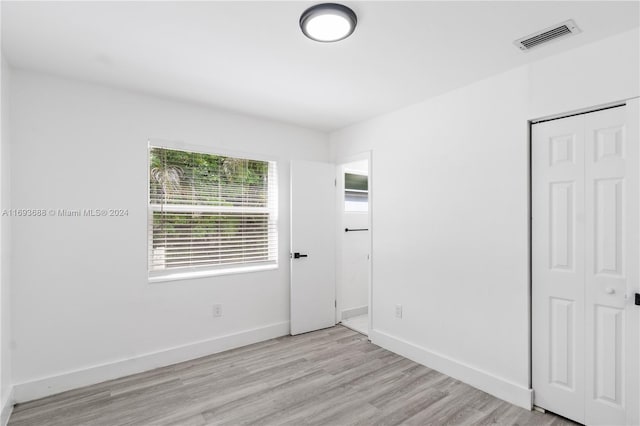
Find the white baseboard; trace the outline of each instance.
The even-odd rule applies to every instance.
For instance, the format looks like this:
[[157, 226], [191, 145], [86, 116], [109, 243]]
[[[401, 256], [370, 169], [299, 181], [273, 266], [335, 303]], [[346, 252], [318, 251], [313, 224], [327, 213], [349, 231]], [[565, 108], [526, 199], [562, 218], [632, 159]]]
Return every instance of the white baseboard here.
[[14, 401], [14, 389], [15, 388], [11, 387], [8, 394], [0, 404], [0, 426], [6, 426], [13, 409]]
[[133, 358], [120, 360], [44, 378], [18, 384], [13, 387], [15, 403], [21, 403], [90, 385], [118, 378], [193, 359], [289, 334], [291, 328], [288, 321], [197, 342], [152, 353], [143, 354]]
[[436, 353], [425, 348], [392, 336], [383, 332], [372, 330], [369, 336], [373, 343], [428, 367], [461, 381], [501, 399], [531, 411], [533, 404], [533, 394], [532, 390], [490, 373], [465, 364], [446, 356]]
[[349, 308], [342, 310], [341, 315], [341, 319], [343, 320], [358, 316], [367, 314], [368, 312], [368, 306], [361, 306], [359, 307]]

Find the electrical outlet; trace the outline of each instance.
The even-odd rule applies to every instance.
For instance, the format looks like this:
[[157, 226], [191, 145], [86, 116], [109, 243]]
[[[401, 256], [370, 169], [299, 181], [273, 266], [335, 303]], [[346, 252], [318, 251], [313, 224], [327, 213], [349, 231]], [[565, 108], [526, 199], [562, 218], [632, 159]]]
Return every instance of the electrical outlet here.
[[402, 318], [402, 305], [398, 304], [395, 307], [395, 317], [398, 318]]
[[214, 304], [213, 307], [213, 317], [221, 317], [222, 315], [222, 305], [220, 304]]

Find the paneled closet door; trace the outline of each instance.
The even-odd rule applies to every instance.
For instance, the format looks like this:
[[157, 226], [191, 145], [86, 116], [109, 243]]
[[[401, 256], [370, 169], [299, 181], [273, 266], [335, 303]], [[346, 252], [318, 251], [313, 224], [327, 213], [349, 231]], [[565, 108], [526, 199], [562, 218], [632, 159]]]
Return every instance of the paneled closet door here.
[[634, 304], [635, 293], [639, 291], [639, 200], [638, 101], [633, 101], [624, 106], [533, 125], [532, 151], [533, 243], [532, 276], [533, 385], [535, 405], [586, 424], [638, 424], [640, 397], [638, 390], [640, 362], [638, 343], [640, 336], [639, 307]]
[[[586, 406], [586, 421], [590, 424], [612, 424], [619, 425], [627, 423], [627, 408], [630, 415], [638, 411], [639, 395], [633, 388], [638, 382], [637, 368], [640, 361], [637, 350], [638, 332], [638, 306], [634, 306], [634, 295], [638, 288], [638, 203], [640, 187], [638, 183], [638, 132], [633, 130], [633, 120], [629, 113], [633, 110], [633, 106], [610, 109], [585, 115], [585, 193], [587, 241], [586, 248], [586, 334]], [[630, 424], [639, 424], [633, 418], [629, 417]], [[637, 126], [637, 108], [635, 120]]]
[[585, 296], [584, 280], [585, 272], [584, 151], [584, 132], [583, 115], [533, 125], [532, 152], [532, 278], [533, 282], [532, 295], [532, 380], [536, 405], [584, 424], [585, 404], [584, 392], [585, 388], [584, 366], [585, 360], [584, 318]]

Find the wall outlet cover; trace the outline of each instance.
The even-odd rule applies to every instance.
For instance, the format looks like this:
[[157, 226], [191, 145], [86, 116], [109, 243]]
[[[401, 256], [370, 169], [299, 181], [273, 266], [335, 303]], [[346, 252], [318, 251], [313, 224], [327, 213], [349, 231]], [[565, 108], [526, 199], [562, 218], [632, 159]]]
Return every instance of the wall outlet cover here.
[[395, 317], [400, 318], [402, 318], [402, 305], [399, 304], [395, 306]]
[[220, 304], [214, 304], [213, 307], [213, 317], [221, 317], [222, 315], [222, 305]]

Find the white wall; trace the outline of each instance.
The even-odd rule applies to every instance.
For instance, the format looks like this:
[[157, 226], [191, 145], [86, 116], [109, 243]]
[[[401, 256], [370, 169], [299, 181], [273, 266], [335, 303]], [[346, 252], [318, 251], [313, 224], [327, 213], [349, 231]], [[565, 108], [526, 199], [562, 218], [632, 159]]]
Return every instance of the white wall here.
[[553, 56], [531, 64], [530, 68], [529, 109], [528, 113], [531, 118], [538, 118], [557, 113], [572, 111], [609, 102], [627, 99], [640, 94], [640, 76], [638, 72], [640, 59], [640, 33], [638, 29], [595, 42], [590, 45], [570, 51], [562, 55]]
[[[373, 149], [373, 304], [373, 341], [519, 405], [530, 407], [529, 363], [528, 120], [610, 102], [639, 95], [639, 33], [637, 29], [487, 79], [438, 97], [333, 133], [330, 138], [333, 158], [338, 158]], [[403, 304], [403, 319], [394, 318], [395, 304]]]
[[[10, 288], [11, 254], [10, 217], [0, 215], [0, 426], [8, 419], [11, 403], [12, 380], [11, 375], [12, 364], [11, 347], [12, 342], [11, 325], [11, 297]], [[0, 110], [1, 114], [0, 123], [1, 132], [0, 139], [0, 213], [10, 207], [10, 156], [9, 147], [10, 141], [9, 122], [10, 84], [11, 72], [3, 56], [0, 56], [1, 68]]]
[[[15, 70], [12, 79], [12, 203], [14, 208], [128, 208], [130, 216], [117, 218], [71, 217], [13, 218], [13, 326], [15, 341], [13, 373], [17, 400], [29, 399], [95, 381], [218, 350], [288, 333], [289, 309], [288, 243], [289, 239], [289, 159], [328, 161], [328, 142], [326, 134], [282, 124], [33, 73]], [[279, 270], [152, 284], [147, 283], [147, 145], [149, 137], [272, 157], [279, 160]], [[223, 304], [223, 317], [212, 318], [212, 304]], [[125, 360], [156, 353], [136, 362]]]

